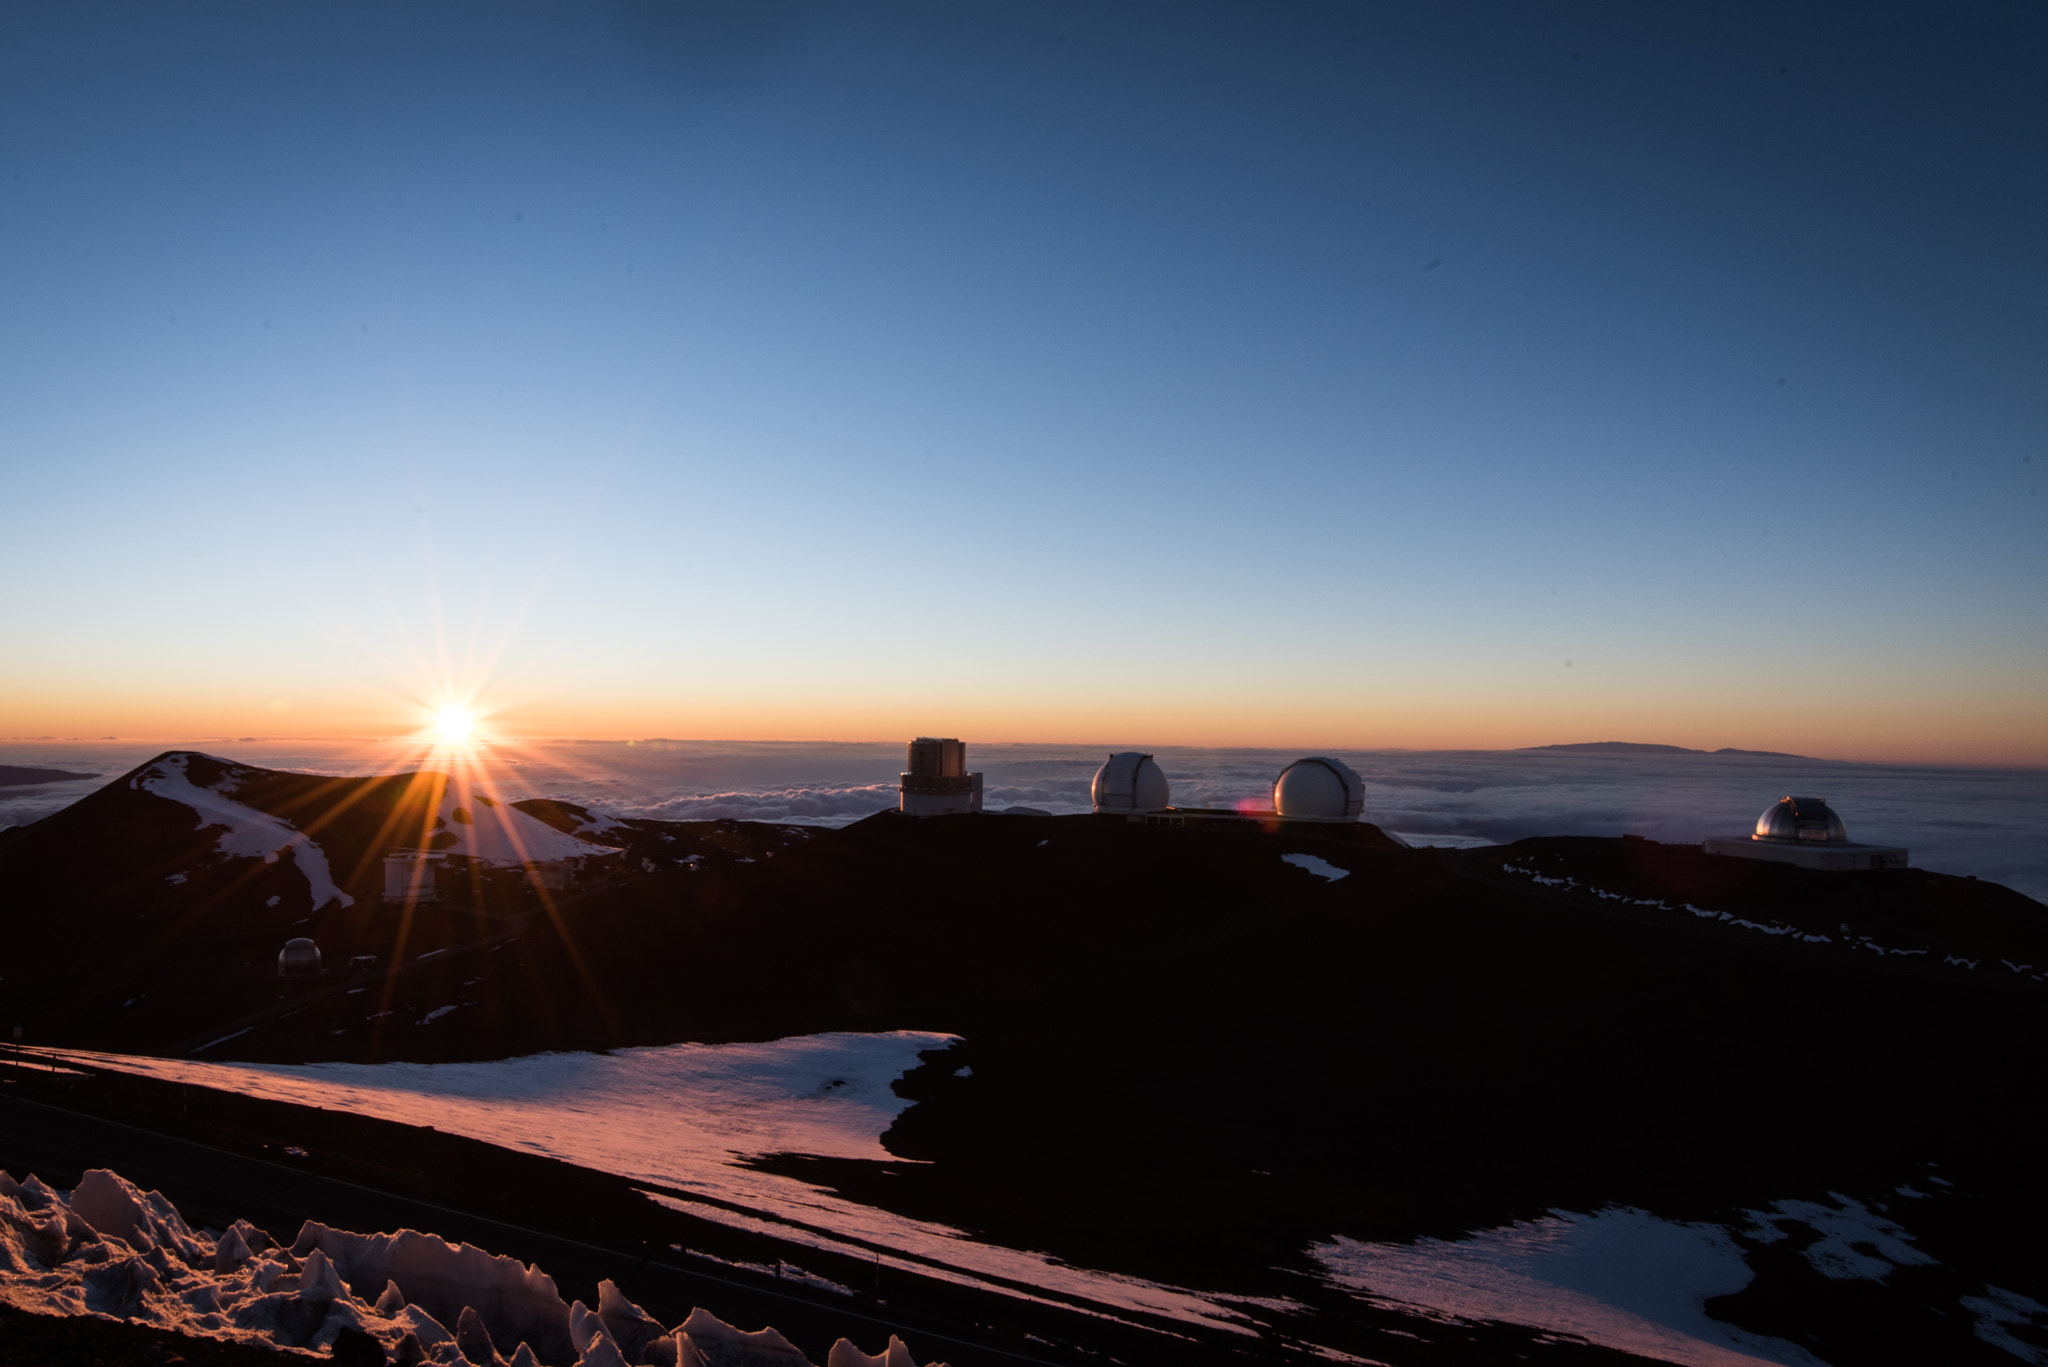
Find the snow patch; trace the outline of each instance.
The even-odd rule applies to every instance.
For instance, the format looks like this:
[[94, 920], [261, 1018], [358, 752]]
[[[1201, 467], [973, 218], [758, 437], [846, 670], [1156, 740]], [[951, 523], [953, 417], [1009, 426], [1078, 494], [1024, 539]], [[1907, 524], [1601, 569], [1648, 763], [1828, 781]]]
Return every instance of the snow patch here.
[[1765, 1243], [1789, 1236], [1785, 1224], [1803, 1225], [1820, 1237], [1802, 1249], [1804, 1257], [1819, 1272], [1833, 1280], [1882, 1280], [1897, 1266], [1933, 1266], [1936, 1261], [1912, 1245], [1911, 1235], [1900, 1225], [1847, 1196], [1830, 1192], [1834, 1207], [1803, 1200], [1780, 1200], [1767, 1212], [1747, 1211], [1753, 1224], [1745, 1233]]
[[508, 804], [474, 793], [474, 801], [451, 782], [443, 791], [439, 805], [434, 848], [448, 854], [464, 855], [488, 864], [507, 865], [575, 859], [617, 852], [564, 832]]
[[133, 777], [130, 787], [191, 807], [198, 816], [198, 829], [223, 828], [215, 846], [219, 852], [240, 857], [261, 857], [265, 863], [275, 863], [287, 851], [293, 852], [295, 868], [307, 879], [315, 910], [337, 901], [342, 907], [353, 906], [353, 899], [334, 884], [324, 851], [313, 840], [283, 820], [234, 801], [230, 796], [238, 785], [233, 761], [216, 761], [231, 768], [213, 789], [195, 784], [188, 773], [189, 754], [171, 754]]
[[1689, 1367], [1726, 1367], [1763, 1363], [1792, 1367], [1821, 1367], [1815, 1359], [1790, 1342], [1745, 1333], [1706, 1316], [1705, 1300], [1741, 1290], [1754, 1276], [1730, 1234], [1717, 1226], [1671, 1222], [1632, 1208], [1610, 1208], [1590, 1215], [1563, 1212], [1450, 1241], [1424, 1238], [1410, 1245], [1367, 1243], [1342, 1236], [1309, 1249], [1335, 1283], [1372, 1297], [1423, 1308], [1451, 1320], [1499, 1320]]
[[2048, 1330], [2048, 1308], [2028, 1297], [1996, 1286], [1987, 1286], [1983, 1297], [1963, 1297], [1960, 1304], [1975, 1317], [1974, 1334], [1980, 1339], [2036, 1367], [2048, 1363], [2048, 1351], [2017, 1338], [2011, 1331], [2014, 1327], [2025, 1327], [2037, 1336]]
[[614, 815], [586, 808], [587, 819], [579, 821], [577, 835], [584, 839], [594, 841], [617, 832], [634, 833], [634, 829], [625, 821]]
[[1348, 876], [1349, 870], [1343, 869], [1315, 856], [1302, 853], [1293, 853], [1281, 855], [1282, 862], [1299, 868], [1333, 882]]
[[229, 1064], [67, 1051], [62, 1056], [130, 1073], [422, 1126], [590, 1167], [644, 1184], [650, 1198], [688, 1213], [776, 1238], [1011, 1296], [1039, 1299], [1018, 1288], [1035, 1288], [1100, 1307], [1246, 1333], [1243, 1314], [1202, 1293], [1065, 1264], [1047, 1254], [981, 1243], [965, 1231], [868, 1207], [801, 1180], [755, 1169], [748, 1159], [780, 1152], [901, 1163], [880, 1144], [881, 1135], [910, 1103], [895, 1094], [890, 1084], [959, 1037], [931, 1032], [900, 1031], [882, 1034], [824, 1034], [757, 1043], [627, 1048], [606, 1054], [551, 1053], [491, 1062], [431, 1064]]

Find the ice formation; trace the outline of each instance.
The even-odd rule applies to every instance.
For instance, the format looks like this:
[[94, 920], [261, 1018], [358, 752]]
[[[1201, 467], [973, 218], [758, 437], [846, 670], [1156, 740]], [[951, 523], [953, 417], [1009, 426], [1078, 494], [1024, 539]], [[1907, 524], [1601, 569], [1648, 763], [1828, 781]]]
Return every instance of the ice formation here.
[[[564, 1302], [552, 1278], [534, 1266], [411, 1230], [364, 1236], [308, 1221], [288, 1249], [242, 1220], [218, 1234], [193, 1230], [160, 1192], [144, 1193], [111, 1171], [94, 1169], [69, 1192], [49, 1188], [33, 1175], [19, 1183], [0, 1170], [0, 1301], [37, 1313], [131, 1320], [187, 1334], [286, 1348], [328, 1350], [345, 1334], [367, 1334], [395, 1367], [566, 1367], [810, 1367], [804, 1355], [773, 1327], [744, 1333], [699, 1307], [674, 1329], [663, 1327], [608, 1280], [600, 1283], [598, 1309]], [[882, 1356], [869, 1356], [842, 1338], [828, 1354], [828, 1367], [916, 1367], [905, 1347], [892, 1335]]]
[[[308, 836], [285, 821], [232, 800], [237, 781], [231, 774], [210, 788], [194, 783], [188, 771], [189, 754], [170, 754], [132, 779], [129, 786], [189, 807], [198, 815], [198, 829], [220, 828], [216, 850], [233, 856], [262, 858], [266, 863], [276, 863], [284, 852], [293, 852], [295, 868], [308, 880], [314, 910], [336, 901], [346, 908], [354, 901], [334, 883], [324, 850]], [[232, 770], [240, 767], [230, 760], [214, 760]]]

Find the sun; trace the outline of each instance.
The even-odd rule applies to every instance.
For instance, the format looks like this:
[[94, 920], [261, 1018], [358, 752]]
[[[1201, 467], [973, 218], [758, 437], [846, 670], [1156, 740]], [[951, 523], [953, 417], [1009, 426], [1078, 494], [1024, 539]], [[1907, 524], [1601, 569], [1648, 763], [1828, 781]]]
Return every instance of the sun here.
[[454, 705], [445, 707], [436, 715], [435, 728], [442, 741], [451, 744], [458, 744], [468, 741], [473, 736], [475, 728], [474, 718], [466, 708]]

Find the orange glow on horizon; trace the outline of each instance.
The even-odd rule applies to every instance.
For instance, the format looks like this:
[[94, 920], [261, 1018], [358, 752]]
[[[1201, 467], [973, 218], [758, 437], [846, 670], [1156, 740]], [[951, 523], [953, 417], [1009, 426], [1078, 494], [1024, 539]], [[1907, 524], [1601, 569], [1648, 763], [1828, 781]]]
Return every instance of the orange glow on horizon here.
[[286, 727], [260, 696], [243, 703], [211, 692], [83, 690], [32, 697], [0, 684], [7, 741], [161, 739], [170, 745], [280, 739], [391, 740], [432, 767], [453, 771], [546, 740], [626, 741], [654, 738], [709, 742], [896, 743], [917, 734], [959, 735], [973, 745], [1021, 744], [1327, 750], [1501, 750], [1560, 743], [1627, 740], [1711, 750], [1731, 746], [1853, 761], [2048, 767], [2048, 718], [2030, 689], [1984, 681], [1939, 699], [1877, 679], [1836, 693], [1822, 714], [1758, 705], [1752, 693], [1718, 687], [1562, 689], [1463, 680], [1430, 690], [1395, 683], [1343, 693], [1320, 687], [1286, 699], [1240, 690], [1088, 689], [1075, 684], [1036, 692], [1000, 684], [892, 689], [852, 684], [738, 694], [724, 690], [619, 686], [585, 694], [491, 683], [460, 670], [423, 668], [386, 690], [340, 689], [295, 701]]

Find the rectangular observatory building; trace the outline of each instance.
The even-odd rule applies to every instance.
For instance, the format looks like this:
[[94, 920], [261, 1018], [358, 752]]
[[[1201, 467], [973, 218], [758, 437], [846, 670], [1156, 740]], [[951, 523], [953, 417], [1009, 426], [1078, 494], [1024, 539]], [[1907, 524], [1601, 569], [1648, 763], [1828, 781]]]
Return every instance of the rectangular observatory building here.
[[966, 772], [965, 743], [956, 738], [919, 737], [908, 743], [908, 770], [900, 775], [899, 811], [914, 817], [980, 812], [982, 808], [983, 774]]

